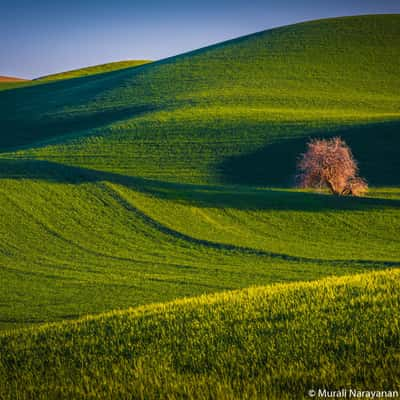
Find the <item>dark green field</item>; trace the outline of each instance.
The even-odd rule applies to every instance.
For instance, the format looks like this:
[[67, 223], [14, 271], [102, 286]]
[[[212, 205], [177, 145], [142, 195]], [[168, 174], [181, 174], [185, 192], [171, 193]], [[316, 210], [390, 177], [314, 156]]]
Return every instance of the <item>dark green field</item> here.
[[[400, 15], [379, 15], [315, 21], [262, 32], [153, 63], [94, 67], [52, 76], [0, 94], [0, 330], [1, 355], [0, 364], [0, 398], [72, 398], [121, 396], [133, 393], [135, 398], [244, 398], [301, 398], [312, 385], [373, 387], [379, 383], [387, 389], [399, 389], [398, 269], [400, 265]], [[365, 198], [342, 198], [293, 188], [297, 159], [309, 138], [341, 135], [350, 146], [371, 189]], [[207, 296], [168, 304], [150, 305], [198, 295]], [[237, 289], [242, 291], [213, 295], [217, 292]], [[357, 277], [326, 278], [358, 273]], [[115, 310], [99, 317], [84, 316]]]

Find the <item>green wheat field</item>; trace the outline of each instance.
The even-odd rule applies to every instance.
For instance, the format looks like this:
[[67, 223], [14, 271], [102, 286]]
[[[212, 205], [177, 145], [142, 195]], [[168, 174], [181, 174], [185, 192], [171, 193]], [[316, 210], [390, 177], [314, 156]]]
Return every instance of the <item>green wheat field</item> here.
[[[0, 399], [303, 399], [314, 388], [400, 390], [400, 15], [373, 15], [312, 21], [261, 32], [160, 61], [128, 61], [85, 68], [28, 81], [0, 83]], [[310, 138], [340, 136], [349, 144], [371, 189], [365, 197], [335, 197], [326, 192], [294, 189], [297, 159]]]

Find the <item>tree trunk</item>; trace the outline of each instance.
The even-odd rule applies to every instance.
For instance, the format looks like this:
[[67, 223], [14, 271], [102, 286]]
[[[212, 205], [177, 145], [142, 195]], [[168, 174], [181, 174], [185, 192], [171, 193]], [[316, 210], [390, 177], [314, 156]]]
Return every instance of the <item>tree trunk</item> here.
[[339, 195], [341, 194], [336, 190], [336, 189], [332, 183], [328, 180], [327, 179], [326, 183], [332, 194]]

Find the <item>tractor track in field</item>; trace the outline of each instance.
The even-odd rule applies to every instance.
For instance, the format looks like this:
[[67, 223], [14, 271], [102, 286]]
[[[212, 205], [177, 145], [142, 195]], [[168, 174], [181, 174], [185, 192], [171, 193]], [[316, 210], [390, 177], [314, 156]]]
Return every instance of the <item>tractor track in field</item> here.
[[221, 243], [193, 237], [173, 229], [157, 221], [134, 205], [117, 189], [115, 185], [109, 182], [103, 182], [98, 184], [122, 206], [128, 211], [133, 213], [144, 222], [151, 226], [154, 229], [177, 240], [200, 246], [205, 248], [225, 251], [228, 252], [236, 252], [248, 255], [253, 255], [292, 262], [313, 263], [317, 264], [346, 266], [347, 265], [357, 265], [369, 267], [379, 267], [384, 268], [400, 266], [400, 261], [386, 261], [364, 260], [332, 260], [294, 256], [282, 253], [270, 252], [249, 247], [239, 246], [225, 243]]

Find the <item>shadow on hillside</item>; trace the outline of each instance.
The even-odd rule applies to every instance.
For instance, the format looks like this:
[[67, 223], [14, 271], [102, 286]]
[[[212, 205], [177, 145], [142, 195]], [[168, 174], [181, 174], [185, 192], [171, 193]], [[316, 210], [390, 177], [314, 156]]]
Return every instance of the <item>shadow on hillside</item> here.
[[[34, 119], [26, 121], [2, 121], [2, 128], [3, 134], [0, 135], [0, 152], [9, 151], [10, 148], [14, 148], [52, 138], [82, 131], [89, 129], [93, 129], [126, 119], [138, 116], [155, 111], [155, 107], [147, 105], [136, 106], [92, 112], [65, 113], [60, 115], [45, 117], [36, 120]], [[10, 136], [8, 132], [14, 132]]]
[[20, 159], [0, 159], [0, 180], [5, 179], [31, 179], [62, 183], [77, 184], [105, 181], [122, 185], [135, 190], [153, 195], [160, 198], [177, 201], [189, 205], [208, 208], [233, 208], [247, 210], [294, 210], [309, 211], [332, 210], [355, 210], [378, 209], [385, 207], [400, 207], [400, 200], [394, 199], [372, 198], [344, 198], [323, 194], [298, 191], [293, 191], [274, 189], [259, 189], [241, 186], [219, 186], [184, 184], [172, 183], [123, 175], [109, 172], [93, 170], [65, 165], [47, 161]]
[[[400, 185], [400, 158], [399, 154], [400, 140], [400, 121], [355, 126], [320, 136], [341, 136], [349, 145], [359, 163], [360, 173], [371, 185], [383, 186]], [[238, 184], [285, 187], [293, 186], [296, 169], [296, 161], [299, 155], [304, 151], [309, 137], [291, 139], [269, 145], [253, 153], [229, 157], [220, 164], [219, 168], [221, 182], [228, 184]]]

